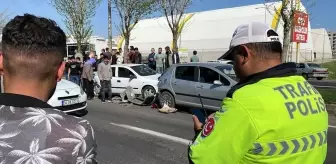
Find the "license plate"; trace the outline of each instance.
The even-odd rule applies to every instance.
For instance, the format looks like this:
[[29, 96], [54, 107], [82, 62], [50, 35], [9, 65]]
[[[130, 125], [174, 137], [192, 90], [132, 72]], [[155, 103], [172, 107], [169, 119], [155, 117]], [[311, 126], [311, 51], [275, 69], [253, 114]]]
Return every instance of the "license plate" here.
[[70, 99], [68, 100], [64, 100], [63, 102], [63, 106], [66, 106], [75, 104], [79, 103], [79, 100], [77, 99]]
[[314, 74], [315, 77], [328, 77], [328, 74]]

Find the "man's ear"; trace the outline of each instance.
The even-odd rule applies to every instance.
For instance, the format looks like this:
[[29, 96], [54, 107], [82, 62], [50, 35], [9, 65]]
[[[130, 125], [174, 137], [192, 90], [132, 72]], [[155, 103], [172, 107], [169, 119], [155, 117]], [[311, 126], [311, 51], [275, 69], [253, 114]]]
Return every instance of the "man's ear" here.
[[64, 73], [65, 67], [65, 62], [62, 62], [59, 67], [58, 69], [57, 76], [57, 81], [60, 81], [62, 78]]
[[244, 52], [243, 57], [244, 55], [243, 64], [244, 64], [251, 60], [252, 58], [251, 50], [247, 47], [248, 46], [243, 45], [241, 46], [242, 50], [243, 54]]
[[0, 73], [2, 76], [3, 72], [3, 55], [1, 51], [0, 53]]

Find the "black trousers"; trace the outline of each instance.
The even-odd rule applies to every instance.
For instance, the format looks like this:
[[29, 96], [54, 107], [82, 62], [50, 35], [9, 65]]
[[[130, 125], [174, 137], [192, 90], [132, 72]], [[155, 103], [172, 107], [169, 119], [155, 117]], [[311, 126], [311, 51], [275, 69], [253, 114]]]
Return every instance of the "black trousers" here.
[[84, 78], [82, 79], [83, 81], [83, 89], [86, 93], [88, 97], [89, 98], [93, 98], [94, 96], [94, 92], [93, 88], [94, 90], [94, 85], [93, 80], [89, 81], [89, 80]]
[[111, 82], [110, 80], [102, 80], [101, 82], [100, 80], [101, 86], [101, 100], [104, 101], [105, 101], [106, 97], [106, 93], [108, 95], [107, 99], [110, 100], [112, 99], [112, 95]]

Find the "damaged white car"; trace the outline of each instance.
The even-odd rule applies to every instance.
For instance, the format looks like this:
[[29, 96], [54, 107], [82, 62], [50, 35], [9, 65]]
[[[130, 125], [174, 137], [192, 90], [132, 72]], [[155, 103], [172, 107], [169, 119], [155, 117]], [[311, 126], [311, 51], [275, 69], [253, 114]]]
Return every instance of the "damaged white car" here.
[[[158, 74], [153, 70], [146, 65], [140, 64], [123, 64], [119, 65], [112, 65], [112, 72], [113, 76], [111, 80], [112, 92], [112, 94], [117, 95], [119, 95], [127, 89], [127, 87], [132, 87], [133, 91], [136, 96], [141, 96], [144, 98], [155, 95], [157, 93], [158, 89], [157, 85], [158, 83], [158, 78], [159, 78], [161, 74]], [[95, 80], [94, 89], [95, 95], [98, 95], [100, 91], [100, 81], [96, 71], [94, 74], [94, 82]]]

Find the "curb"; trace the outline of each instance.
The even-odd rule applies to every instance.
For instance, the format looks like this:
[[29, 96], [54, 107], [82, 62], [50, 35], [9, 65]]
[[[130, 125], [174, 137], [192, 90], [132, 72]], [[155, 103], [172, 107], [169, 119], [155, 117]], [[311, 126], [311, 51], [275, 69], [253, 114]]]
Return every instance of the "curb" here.
[[334, 114], [336, 117], [336, 104], [326, 104], [327, 112], [330, 114]]

